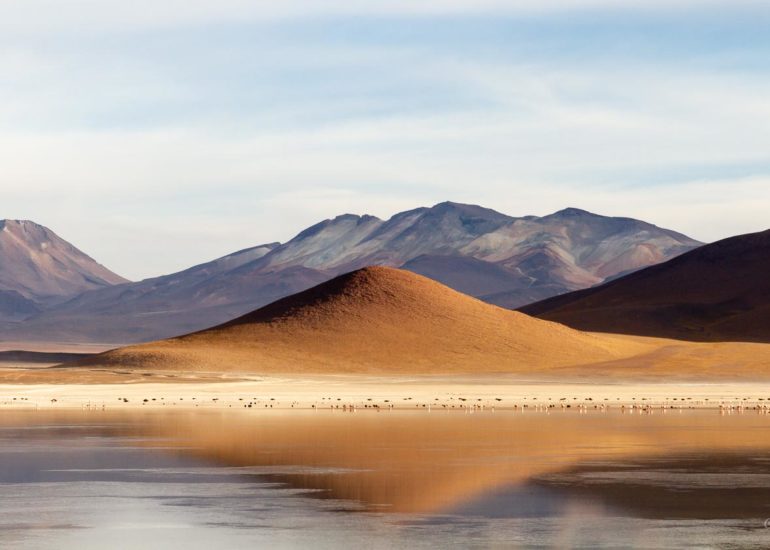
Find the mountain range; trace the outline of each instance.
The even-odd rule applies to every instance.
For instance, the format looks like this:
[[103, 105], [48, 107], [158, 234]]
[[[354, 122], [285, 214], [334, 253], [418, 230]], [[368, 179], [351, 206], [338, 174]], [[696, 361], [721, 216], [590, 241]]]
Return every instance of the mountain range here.
[[762, 232], [737, 236], [709, 244], [661, 264], [653, 266], [602, 285], [545, 300], [522, 308], [524, 312], [584, 330], [631, 334], [699, 341], [737, 341], [770, 342], [770, 230]]
[[383, 221], [375, 216], [346, 214], [321, 222], [303, 231], [288, 242], [258, 245], [177, 273], [133, 283], [98, 285], [67, 300], [14, 317], [16, 322], [3, 325], [4, 338], [92, 342], [140, 342], [191, 332], [219, 324], [283, 297], [302, 291], [340, 274], [371, 265], [399, 267], [434, 279], [459, 291], [503, 307], [513, 308], [549, 297], [584, 288], [669, 259], [703, 244], [684, 235], [630, 218], [605, 217], [571, 207], [547, 216], [513, 217], [479, 206], [448, 202], [403, 212]]

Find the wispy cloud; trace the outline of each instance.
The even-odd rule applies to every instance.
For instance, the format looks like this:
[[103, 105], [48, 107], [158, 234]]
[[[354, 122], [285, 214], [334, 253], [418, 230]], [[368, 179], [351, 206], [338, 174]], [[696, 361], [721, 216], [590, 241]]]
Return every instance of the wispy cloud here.
[[[349, 211], [387, 216], [399, 210], [449, 199], [480, 203], [513, 214], [543, 214], [569, 205], [647, 219], [706, 240], [763, 228], [770, 199], [770, 26], [761, 2], [622, 2], [569, 0], [546, 2], [324, 2], [182, 1], [123, 3], [104, 0], [67, 3], [27, 0], [0, 5], [0, 173], [5, 217], [28, 217], [50, 225], [111, 267], [131, 277], [162, 273], [260, 242], [285, 239], [319, 218]], [[698, 4], [697, 17], [683, 19], [671, 11], [691, 9]]]
[[374, 0], [355, 2], [340, 0], [217, 0], [136, 0], [129, 2], [118, 0], [73, 0], [63, 3], [59, 0], [9, 0], [0, 6], [0, 29], [19, 31], [48, 31], [55, 29], [72, 31], [93, 30], [134, 30], [144, 28], [160, 28], [184, 25], [204, 25], [250, 21], [259, 22], [292, 19], [347, 17], [375, 17], [379, 16], [406, 17], [465, 15], [502, 15], [509, 16], [609, 10], [616, 12], [640, 11], [649, 13], [717, 9], [761, 11], [767, 13], [767, 3], [762, 0], [622, 0], [514, 0]]

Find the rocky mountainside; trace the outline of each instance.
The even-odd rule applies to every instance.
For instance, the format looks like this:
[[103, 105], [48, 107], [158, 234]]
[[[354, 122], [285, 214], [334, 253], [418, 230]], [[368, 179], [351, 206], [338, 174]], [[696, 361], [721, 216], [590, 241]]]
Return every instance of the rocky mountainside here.
[[512, 308], [541, 299], [601, 283], [606, 279], [675, 257], [702, 244], [683, 235], [638, 220], [601, 216], [570, 208], [544, 217], [531, 216], [515, 218], [478, 206], [446, 202], [434, 206], [407, 211], [384, 220], [371, 216], [343, 215], [312, 226], [284, 244], [262, 245], [182, 272], [144, 281], [85, 293], [67, 303], [40, 314], [5, 332], [17, 339], [43, 333], [62, 341], [137, 342], [177, 335], [221, 323], [283, 297], [311, 287], [340, 274], [371, 265], [398, 267], [432, 278], [459, 291], [497, 305]]
[[27, 317], [46, 307], [87, 291], [128, 282], [98, 263], [47, 228], [30, 221], [12, 220], [0, 220], [0, 319], [18, 319]]
[[641, 221], [625, 218], [610, 218], [571, 208], [543, 217], [513, 218], [482, 207], [447, 202], [398, 214], [386, 221], [369, 216], [345, 215], [313, 226], [251, 266], [257, 272], [276, 272], [293, 266], [338, 274], [370, 265], [396, 266], [431, 277], [458, 290], [498, 305], [514, 307], [545, 297], [595, 285], [611, 277], [663, 261], [702, 244], [685, 236]]
[[699, 341], [735, 341], [770, 342], [770, 230], [762, 232], [733, 237], [704, 246], [662, 264], [650, 267], [600, 286], [556, 297], [521, 308], [524, 312], [585, 330], [654, 336]]

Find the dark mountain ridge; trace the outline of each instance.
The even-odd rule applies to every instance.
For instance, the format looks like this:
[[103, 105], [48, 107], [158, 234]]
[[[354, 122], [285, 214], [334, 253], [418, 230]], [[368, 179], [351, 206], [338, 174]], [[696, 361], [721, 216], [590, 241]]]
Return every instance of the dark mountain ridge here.
[[523, 312], [584, 330], [632, 334], [700, 341], [735, 341], [770, 342], [770, 230], [733, 237], [709, 244], [663, 263], [641, 270], [599, 286], [552, 298], [520, 308]]

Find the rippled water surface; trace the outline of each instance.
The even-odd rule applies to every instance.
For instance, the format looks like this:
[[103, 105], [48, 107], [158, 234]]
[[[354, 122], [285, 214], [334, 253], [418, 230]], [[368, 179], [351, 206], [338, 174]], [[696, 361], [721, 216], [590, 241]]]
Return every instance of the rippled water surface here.
[[0, 422], [0, 548], [321, 548], [574, 547], [578, 548], [731, 547], [769, 547], [770, 531], [763, 526], [770, 513], [770, 416], [747, 414], [725, 417], [708, 410], [665, 415], [497, 413], [301, 412], [130, 414], [91, 412], [62, 414], [30, 412], [1, 413]]

